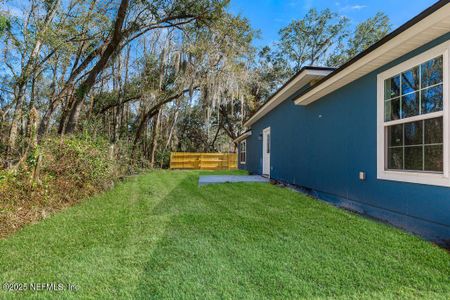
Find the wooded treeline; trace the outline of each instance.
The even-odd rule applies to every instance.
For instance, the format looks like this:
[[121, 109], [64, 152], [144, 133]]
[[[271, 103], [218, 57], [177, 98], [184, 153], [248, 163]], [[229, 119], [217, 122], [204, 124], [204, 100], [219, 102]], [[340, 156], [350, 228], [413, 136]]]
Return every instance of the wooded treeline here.
[[100, 137], [109, 140], [110, 157], [126, 158], [136, 165], [151, 167], [167, 166], [170, 151], [234, 151], [232, 140], [241, 132], [244, 119], [260, 106], [273, 91], [304, 65], [323, 65], [338, 66], [384, 36], [391, 29], [389, 20], [382, 12], [352, 28], [348, 19], [328, 10], [320, 11], [312, 10], [301, 19], [293, 21], [280, 31], [280, 43], [261, 48], [253, 47], [253, 41], [258, 35], [245, 18], [230, 12], [227, 0], [67, 0], [23, 1], [19, 8], [13, 1], [0, 1], [0, 117], [0, 164], [5, 169], [15, 168], [31, 157], [39, 162], [39, 145], [49, 137], [82, 136]]

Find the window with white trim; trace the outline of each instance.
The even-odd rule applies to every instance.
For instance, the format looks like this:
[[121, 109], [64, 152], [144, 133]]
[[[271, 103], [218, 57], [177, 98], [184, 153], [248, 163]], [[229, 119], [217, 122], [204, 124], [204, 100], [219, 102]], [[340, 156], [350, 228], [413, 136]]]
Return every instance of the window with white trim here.
[[448, 80], [449, 64], [448, 59], [449, 43], [445, 43], [378, 75], [378, 152], [378, 178], [383, 179], [438, 185], [450, 186], [448, 171], [449, 152], [448, 147], [449, 135], [448, 120], [448, 93], [449, 89]]
[[246, 140], [242, 140], [244, 141], [241, 141], [240, 146], [240, 154], [239, 152], [240, 162], [241, 164], [245, 164], [246, 162]]

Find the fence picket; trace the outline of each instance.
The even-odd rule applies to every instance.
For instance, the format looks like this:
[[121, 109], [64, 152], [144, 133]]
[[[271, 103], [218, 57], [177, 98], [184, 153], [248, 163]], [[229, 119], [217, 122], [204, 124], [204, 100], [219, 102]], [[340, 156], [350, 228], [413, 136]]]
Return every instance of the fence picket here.
[[233, 170], [237, 169], [237, 153], [201, 153], [179, 152], [172, 152], [170, 156], [170, 169], [190, 169], [213, 170]]

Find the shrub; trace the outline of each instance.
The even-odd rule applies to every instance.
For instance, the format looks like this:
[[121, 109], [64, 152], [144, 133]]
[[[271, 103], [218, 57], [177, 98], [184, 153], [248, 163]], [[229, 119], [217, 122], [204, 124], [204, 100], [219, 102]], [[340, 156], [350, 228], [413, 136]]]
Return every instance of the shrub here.
[[76, 137], [62, 138], [56, 137], [45, 140], [35, 150], [31, 152], [23, 163], [15, 170], [0, 170], [0, 237], [3, 236], [26, 223], [31, 222], [46, 216], [53, 211], [70, 205], [85, 197], [110, 187], [113, 183], [122, 173], [125, 168], [115, 156], [106, 140], [99, 138], [95, 139], [87, 137]]
[[73, 193], [66, 191], [72, 191], [77, 194], [81, 188], [83, 194], [89, 194], [110, 185], [116, 176], [116, 164], [114, 159], [109, 157], [109, 151], [107, 142], [100, 139], [95, 140], [86, 138], [82, 139], [73, 137], [65, 139], [48, 139], [44, 144], [42, 154], [42, 165], [41, 169], [44, 176], [51, 177], [55, 184], [51, 186], [56, 188], [54, 194], [64, 189], [64, 193], [60, 196], [66, 198], [69, 196], [74, 197]]
[[161, 150], [156, 153], [156, 166], [158, 166], [161, 168], [162, 168], [166, 169], [170, 167], [170, 159], [171, 151], [166, 149], [165, 150]]

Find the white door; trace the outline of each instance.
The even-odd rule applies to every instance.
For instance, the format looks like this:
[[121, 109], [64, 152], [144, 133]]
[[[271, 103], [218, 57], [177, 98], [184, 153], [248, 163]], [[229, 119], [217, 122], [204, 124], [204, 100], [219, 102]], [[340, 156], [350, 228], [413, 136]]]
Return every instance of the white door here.
[[270, 127], [269, 127], [263, 130], [263, 175], [264, 175], [270, 178], [270, 158], [271, 144]]

